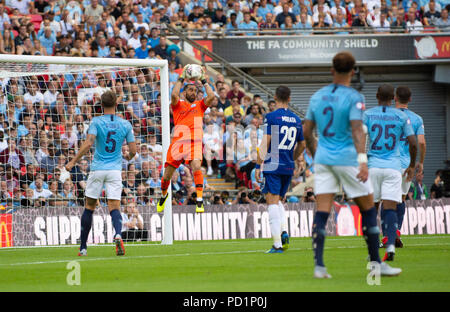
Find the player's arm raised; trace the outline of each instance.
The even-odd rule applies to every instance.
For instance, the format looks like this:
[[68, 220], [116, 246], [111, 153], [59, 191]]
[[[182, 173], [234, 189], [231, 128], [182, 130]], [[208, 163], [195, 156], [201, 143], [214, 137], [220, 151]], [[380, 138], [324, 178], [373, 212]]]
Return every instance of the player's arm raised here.
[[65, 165], [66, 170], [70, 172], [71, 170], [82, 157], [90, 150], [92, 146], [95, 142], [96, 136], [92, 134], [88, 134], [86, 139], [84, 143], [81, 146], [78, 152], [72, 160], [68, 163]]
[[215, 97], [215, 96], [214, 92], [212, 88], [207, 82], [207, 78], [206, 73], [205, 73], [202, 68], [202, 75], [199, 79], [202, 84], [205, 88], [206, 93], [207, 95], [205, 99], [205, 105], [209, 107], [210, 107]]
[[368, 163], [367, 155], [365, 151], [366, 143], [366, 135], [363, 128], [363, 124], [362, 120], [350, 120], [352, 131], [352, 135], [356, 151], [358, 155], [357, 159], [359, 164], [359, 172], [357, 178], [363, 182], [366, 182], [368, 178], [368, 168], [367, 161]]
[[185, 71], [188, 65], [186, 65], [183, 69], [183, 71], [179, 78], [175, 84], [172, 90], [171, 99], [171, 105], [173, 106], [177, 105], [180, 98], [180, 91], [183, 85], [185, 78]]

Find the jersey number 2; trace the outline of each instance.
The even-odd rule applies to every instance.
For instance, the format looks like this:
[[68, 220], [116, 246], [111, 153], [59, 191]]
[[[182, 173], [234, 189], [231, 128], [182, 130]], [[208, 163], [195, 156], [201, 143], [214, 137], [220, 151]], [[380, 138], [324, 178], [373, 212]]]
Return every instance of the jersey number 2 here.
[[[109, 153], [113, 153], [115, 151], [116, 147], [116, 141], [111, 137], [117, 133], [114, 131], [109, 131], [107, 134], [106, 142], [105, 151]], [[111, 146], [107, 146], [110, 144], [111, 144]]]

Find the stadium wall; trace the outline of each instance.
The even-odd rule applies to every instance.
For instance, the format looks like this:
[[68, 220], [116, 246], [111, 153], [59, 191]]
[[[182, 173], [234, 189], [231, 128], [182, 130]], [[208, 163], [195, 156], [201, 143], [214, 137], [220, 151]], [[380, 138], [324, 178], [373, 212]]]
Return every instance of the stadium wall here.
[[[203, 214], [195, 214], [192, 206], [178, 206], [173, 214], [173, 230], [174, 240], [223, 240], [234, 239], [271, 238], [268, 213], [265, 204], [257, 205], [217, 205], [209, 206], [207, 212]], [[78, 244], [80, 232], [80, 217], [84, 207], [57, 207], [48, 209], [19, 209], [12, 213], [2, 215], [0, 229], [1, 247], [31, 246], [73, 245]], [[407, 202], [407, 206], [404, 224], [401, 230], [404, 235], [421, 234], [450, 234], [450, 198], [436, 200], [414, 201]], [[361, 235], [361, 216], [356, 205], [335, 203], [327, 225], [327, 236], [350, 236]], [[291, 237], [310, 237], [315, 203], [286, 204], [289, 229]], [[107, 208], [101, 207], [95, 212], [92, 229], [88, 242], [92, 244], [111, 243], [113, 239], [113, 229]], [[149, 241], [161, 241], [161, 232], [164, 221], [160, 214], [155, 213], [147, 207], [140, 207], [144, 220], [145, 227], [149, 232]]]

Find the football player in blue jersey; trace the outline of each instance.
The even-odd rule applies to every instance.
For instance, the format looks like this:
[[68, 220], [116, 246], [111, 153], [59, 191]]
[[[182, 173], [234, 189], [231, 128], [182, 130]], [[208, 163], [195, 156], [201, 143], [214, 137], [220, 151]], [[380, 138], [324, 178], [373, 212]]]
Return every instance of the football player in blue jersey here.
[[396, 207], [402, 200], [402, 193], [401, 189], [402, 179], [402, 167], [400, 157], [400, 152], [401, 148], [400, 143], [402, 136], [405, 137], [409, 144], [409, 153], [411, 161], [405, 173], [407, 181], [411, 181], [414, 176], [417, 147], [416, 139], [408, 116], [402, 111], [391, 106], [394, 96], [394, 87], [385, 83], [379, 87], [376, 95], [379, 105], [364, 112], [364, 124], [367, 128], [369, 140], [368, 159], [369, 175], [374, 191], [374, 201], [378, 211], [382, 200], [382, 205], [381, 222], [383, 230], [387, 237], [386, 246], [386, 251], [383, 261], [393, 261], [395, 253], [395, 242], [397, 235], [398, 220], [397, 218]]
[[104, 115], [93, 118], [87, 133], [87, 138], [80, 148], [77, 154], [66, 166], [66, 170], [70, 172], [79, 160], [95, 145], [95, 152], [87, 182], [86, 189], [86, 206], [81, 219], [81, 242], [79, 256], [87, 256], [87, 241], [92, 222], [92, 217], [103, 188], [105, 188], [110, 213], [115, 231], [114, 241], [116, 245], [116, 254], [120, 256], [125, 254], [125, 250], [121, 236], [122, 226], [122, 219], [120, 211], [120, 204], [122, 189], [122, 179], [121, 175], [122, 165], [122, 146], [125, 140], [129, 147], [129, 153], [124, 156], [126, 160], [132, 160], [136, 153], [136, 145], [131, 123], [115, 115], [117, 100], [115, 93], [111, 91], [107, 91], [101, 95], [101, 104], [103, 109]]
[[266, 253], [281, 253], [289, 247], [289, 239], [286, 216], [284, 206], [282, 201], [289, 187], [295, 167], [294, 160], [299, 158], [305, 149], [301, 119], [289, 109], [290, 97], [291, 92], [289, 88], [285, 86], [279, 86], [275, 93], [276, 108], [273, 112], [266, 114], [264, 125], [264, 135], [259, 149], [258, 158], [255, 173], [257, 181], [261, 182], [261, 166], [265, 180], [262, 192], [266, 194], [266, 201], [268, 205], [269, 220], [273, 242], [272, 248]]
[[[420, 116], [408, 109], [408, 105], [411, 101], [411, 91], [409, 87], [405, 86], [397, 86], [395, 93], [395, 101], [396, 107], [406, 113], [411, 123], [412, 128], [415, 135], [416, 136], [419, 149], [419, 158], [416, 167], [416, 173], [423, 173], [423, 167], [426, 151], [426, 144], [424, 126], [423, 120]], [[411, 183], [407, 178], [407, 175], [404, 174], [410, 163], [409, 145], [408, 141], [404, 135], [401, 136], [400, 143], [401, 147], [400, 154], [403, 178], [402, 185], [402, 202], [398, 204], [396, 209], [398, 224], [397, 237], [395, 243], [395, 247], [402, 248], [404, 244], [400, 238], [401, 234], [400, 230], [402, 226], [406, 207], [405, 200], [410, 187]], [[384, 247], [388, 239], [386, 235], [382, 240], [382, 246]]]
[[[374, 205], [373, 192], [369, 177], [365, 144], [366, 140], [362, 122], [365, 106], [363, 96], [351, 87], [351, 79], [354, 74], [355, 60], [352, 54], [348, 52], [340, 52], [333, 57], [332, 66], [333, 83], [317, 91], [311, 98], [304, 124], [304, 134], [308, 148], [314, 157], [315, 175], [315, 189], [317, 210], [314, 217], [312, 232], [312, 242], [315, 263], [314, 278], [331, 278], [324, 264], [323, 255], [327, 221], [332, 208], [335, 196], [342, 186], [348, 198], [352, 198], [361, 210], [363, 232], [368, 248], [372, 268], [379, 268], [380, 274], [393, 276], [401, 273], [401, 269], [393, 268], [379, 258], [379, 229], [377, 223], [377, 211]], [[319, 137], [317, 143], [313, 133], [316, 127]]]

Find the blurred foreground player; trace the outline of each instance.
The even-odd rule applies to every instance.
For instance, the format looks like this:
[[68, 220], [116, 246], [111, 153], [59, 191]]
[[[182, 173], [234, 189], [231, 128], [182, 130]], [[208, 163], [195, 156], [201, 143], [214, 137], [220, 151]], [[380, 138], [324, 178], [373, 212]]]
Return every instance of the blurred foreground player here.
[[261, 183], [260, 170], [262, 164], [265, 181], [264, 187], [262, 192], [267, 194], [266, 201], [268, 205], [269, 221], [272, 235], [274, 243], [271, 249], [266, 253], [281, 253], [289, 247], [289, 236], [287, 232], [287, 221], [284, 206], [281, 201], [284, 197], [289, 187], [295, 167], [294, 160], [299, 158], [305, 149], [301, 119], [291, 111], [288, 107], [290, 100], [290, 89], [285, 86], [279, 86], [276, 90], [275, 96], [276, 106], [275, 111], [271, 112], [266, 115], [264, 127], [265, 131], [259, 150], [255, 173], [257, 181]]
[[383, 261], [393, 261], [395, 253], [395, 242], [397, 235], [398, 222], [396, 209], [397, 205], [402, 202], [402, 193], [401, 189], [402, 181], [402, 169], [400, 157], [400, 141], [402, 136], [405, 137], [409, 144], [409, 153], [411, 161], [405, 173], [407, 175], [406, 180], [410, 181], [413, 179], [415, 171], [415, 162], [417, 151], [417, 145], [415, 136], [408, 116], [402, 111], [391, 106], [394, 96], [394, 88], [390, 85], [385, 84], [379, 87], [376, 95], [379, 105], [364, 112], [364, 124], [367, 128], [369, 140], [368, 160], [369, 174], [374, 191], [374, 201], [378, 211], [380, 209], [380, 205], [382, 201], [381, 220], [382, 228], [387, 237], [386, 246], [386, 251]]
[[70, 172], [83, 155], [87, 153], [95, 143], [95, 152], [87, 182], [86, 189], [86, 207], [81, 218], [81, 242], [79, 256], [87, 256], [87, 241], [92, 222], [92, 216], [99, 198], [102, 192], [105, 187], [108, 206], [115, 231], [114, 241], [116, 246], [116, 254], [120, 256], [125, 254], [125, 250], [121, 236], [122, 226], [122, 219], [120, 211], [120, 203], [122, 191], [122, 145], [126, 139], [129, 149], [129, 153], [123, 157], [129, 161], [136, 155], [136, 145], [131, 123], [115, 115], [116, 105], [117, 105], [116, 96], [113, 92], [107, 91], [101, 95], [101, 104], [103, 109], [104, 115], [93, 118], [87, 133], [87, 138], [81, 147], [77, 155], [66, 166], [66, 170]]
[[[372, 187], [368, 177], [368, 160], [365, 151], [365, 135], [362, 122], [364, 106], [364, 97], [350, 86], [352, 77], [354, 73], [355, 60], [352, 54], [344, 51], [335, 55], [331, 71], [333, 76], [333, 83], [317, 91], [311, 98], [304, 125], [304, 134], [308, 148], [314, 157], [315, 175], [315, 189], [317, 210], [314, 217], [312, 232], [312, 242], [315, 263], [314, 278], [331, 278], [323, 262], [323, 255], [326, 232], [326, 224], [333, 205], [335, 195], [340, 189], [341, 184], [348, 198], [352, 198], [359, 208], [362, 216], [363, 234], [367, 243], [372, 267], [379, 267], [381, 275], [397, 275], [401, 273], [401, 269], [393, 268], [380, 260], [379, 253], [379, 229], [377, 223], [377, 212], [374, 204]], [[319, 133], [319, 140], [317, 146], [313, 134], [316, 126]]]
[[164, 173], [161, 182], [162, 197], [159, 200], [157, 206], [157, 212], [163, 212], [168, 195], [168, 191], [173, 173], [180, 165], [184, 161], [189, 162], [193, 173], [197, 199], [196, 212], [200, 213], [204, 212], [203, 197], [203, 175], [201, 169], [201, 165], [203, 158], [202, 142], [203, 138], [203, 121], [204, 113], [211, 104], [215, 97], [214, 93], [203, 72], [199, 80], [205, 88], [207, 97], [201, 100], [197, 100], [198, 87], [194, 83], [189, 83], [184, 86], [185, 100], [180, 100], [180, 91], [185, 81], [187, 64], [184, 69], [182, 74], [172, 90], [171, 101], [171, 105], [173, 112], [174, 126], [171, 145], [169, 147], [164, 167]]

